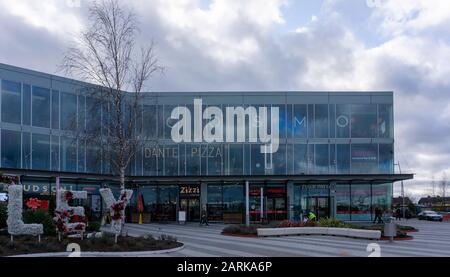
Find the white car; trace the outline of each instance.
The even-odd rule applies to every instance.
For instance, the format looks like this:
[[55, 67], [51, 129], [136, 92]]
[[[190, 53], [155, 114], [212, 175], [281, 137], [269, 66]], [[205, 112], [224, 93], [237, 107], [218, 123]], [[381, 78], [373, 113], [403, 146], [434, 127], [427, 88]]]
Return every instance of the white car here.
[[443, 220], [443, 216], [439, 214], [434, 211], [424, 211], [418, 214], [418, 219], [421, 220], [438, 221], [442, 222]]

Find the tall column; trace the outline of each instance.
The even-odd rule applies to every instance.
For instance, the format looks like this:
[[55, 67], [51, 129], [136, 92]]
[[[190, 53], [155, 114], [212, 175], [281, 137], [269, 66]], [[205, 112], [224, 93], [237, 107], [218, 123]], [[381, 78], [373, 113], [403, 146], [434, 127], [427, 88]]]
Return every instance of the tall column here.
[[287, 213], [289, 221], [294, 219], [294, 185], [291, 181], [287, 183], [286, 187], [287, 205]]
[[247, 181], [245, 181], [245, 221], [247, 226], [251, 225], [250, 224], [250, 220], [249, 205], [249, 182]]
[[205, 183], [201, 183], [200, 194], [201, 194], [200, 199], [200, 205], [201, 203], [200, 212], [203, 208], [203, 207], [207, 205], [207, 184]]
[[336, 205], [337, 205], [335, 197], [336, 189], [336, 183], [334, 182], [330, 182], [330, 204], [329, 202], [330, 208], [330, 218], [336, 218]]

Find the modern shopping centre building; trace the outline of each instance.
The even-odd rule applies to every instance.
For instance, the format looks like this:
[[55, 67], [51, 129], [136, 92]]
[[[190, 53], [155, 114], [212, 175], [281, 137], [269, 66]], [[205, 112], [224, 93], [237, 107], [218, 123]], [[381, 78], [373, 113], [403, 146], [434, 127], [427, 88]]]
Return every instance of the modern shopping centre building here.
[[[413, 178], [413, 174], [394, 174], [394, 140], [393, 93], [385, 91], [343, 92], [298, 92], [294, 91], [258, 92], [147, 92], [142, 102], [142, 120], [143, 142], [127, 171], [126, 186], [135, 191], [128, 213], [128, 220], [136, 221], [137, 204], [136, 197], [140, 191], [144, 201], [144, 222], [177, 221], [179, 211], [186, 211], [188, 221], [199, 221], [201, 207], [206, 207], [209, 221], [234, 222], [269, 220], [297, 219], [308, 210], [315, 211], [319, 218], [326, 217], [356, 221], [373, 219], [376, 206], [390, 212], [394, 182]], [[102, 158], [102, 150], [88, 141], [75, 140], [69, 122], [75, 117], [79, 125], [101, 128], [105, 113], [100, 106], [96, 113], [87, 112], [94, 101], [80, 89], [82, 85], [78, 81], [7, 65], [0, 64], [1, 109], [0, 116], [0, 171], [4, 174], [19, 175], [24, 188], [24, 199], [37, 198], [48, 201], [54, 192], [57, 177], [62, 187], [88, 191], [89, 198], [82, 201], [90, 217], [99, 218], [104, 208], [98, 189], [108, 185], [117, 195], [119, 190], [118, 179], [111, 171], [111, 163]], [[6, 184], [0, 191], [6, 199]]]

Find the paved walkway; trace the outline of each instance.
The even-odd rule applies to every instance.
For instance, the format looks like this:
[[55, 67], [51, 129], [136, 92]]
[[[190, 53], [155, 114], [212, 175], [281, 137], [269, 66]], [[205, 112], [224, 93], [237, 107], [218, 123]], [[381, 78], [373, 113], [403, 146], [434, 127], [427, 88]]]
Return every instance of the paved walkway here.
[[450, 256], [450, 223], [432, 222], [409, 220], [406, 224], [418, 228], [420, 232], [410, 233], [415, 239], [410, 241], [396, 241], [392, 243], [385, 241], [378, 241], [326, 236], [298, 236], [263, 238], [247, 238], [224, 236], [219, 233], [226, 225], [218, 224], [212, 224], [208, 226], [200, 226], [193, 224], [180, 225], [176, 224], [147, 224], [143, 225], [127, 224], [126, 227], [130, 235], [138, 235], [151, 234], [155, 237], [164, 234], [175, 236], [186, 245], [183, 250], [154, 256], [181, 257], [233, 257], [238, 256], [251, 257], [308, 256], [317, 257], [350, 256], [358, 256], [367, 257], [370, 253], [366, 251], [367, 245], [371, 243], [379, 243], [381, 251], [381, 256], [401, 256], [405, 257], [422, 256]]

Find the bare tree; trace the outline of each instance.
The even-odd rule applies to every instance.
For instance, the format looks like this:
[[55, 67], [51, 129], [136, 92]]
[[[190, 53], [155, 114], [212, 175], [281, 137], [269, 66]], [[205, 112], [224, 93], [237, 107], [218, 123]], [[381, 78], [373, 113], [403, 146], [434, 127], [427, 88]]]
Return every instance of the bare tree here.
[[440, 187], [442, 195], [442, 205], [445, 209], [446, 201], [445, 202], [446, 195], [447, 179], [446, 173], [445, 171], [442, 176], [442, 181], [441, 179]]
[[431, 185], [432, 189], [432, 197], [436, 197], [436, 184], [434, 174], [432, 177], [432, 181]]
[[103, 160], [110, 160], [112, 172], [120, 177], [120, 183], [122, 190], [125, 186], [125, 178], [126, 170], [132, 161], [142, 140], [140, 136], [142, 133], [140, 121], [142, 114], [142, 92], [147, 82], [154, 73], [163, 69], [155, 55], [153, 41], [149, 46], [141, 47], [136, 52], [137, 44], [136, 36], [139, 32], [138, 25], [135, 14], [119, 4], [118, 0], [101, 0], [100, 2], [96, 1], [89, 7], [89, 26], [76, 41], [74, 46], [69, 48], [64, 57], [61, 68], [66, 74], [94, 84], [96, 86], [86, 85], [84, 89], [90, 103], [86, 109], [91, 114], [95, 114], [102, 110], [101, 122], [90, 122], [85, 125], [78, 123], [76, 134], [78, 140], [85, 141], [97, 147], [101, 147]]

